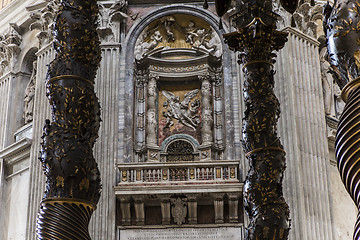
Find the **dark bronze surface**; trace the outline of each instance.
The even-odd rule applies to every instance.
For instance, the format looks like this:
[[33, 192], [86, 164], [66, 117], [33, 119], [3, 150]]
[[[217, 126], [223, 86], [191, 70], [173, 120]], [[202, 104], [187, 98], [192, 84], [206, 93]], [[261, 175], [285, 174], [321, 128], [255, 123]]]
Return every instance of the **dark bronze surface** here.
[[283, 197], [282, 188], [283, 173], [285, 169], [285, 153], [282, 145], [277, 135], [277, 123], [280, 113], [280, 104], [274, 93], [274, 76], [275, 72], [272, 65], [275, 61], [275, 52], [282, 48], [287, 40], [287, 34], [276, 30], [276, 14], [271, 11], [271, 1], [257, 2], [254, 6], [253, 1], [244, 1], [234, 20], [239, 31], [224, 35], [225, 41], [231, 50], [239, 52], [239, 64], [244, 64], [243, 70], [245, 75], [244, 90], [244, 96], [246, 109], [243, 120], [242, 137], [243, 148], [250, 163], [250, 168], [244, 184], [244, 203], [245, 209], [250, 219], [250, 223], [247, 229], [245, 237], [248, 240], [264, 240], [271, 239], [282, 240], [288, 238], [290, 227], [289, 208]]
[[48, 199], [43, 201], [40, 206], [37, 231], [40, 239], [54, 239], [89, 240], [91, 239], [88, 232], [88, 225], [92, 214], [95, 209], [94, 205], [89, 203], [78, 200], [72, 199], [65, 199], [58, 198], [54, 199]]
[[[96, 1], [92, 0], [62, 0], [60, 9], [57, 13], [54, 26], [56, 56], [49, 69], [46, 83], [48, 100], [51, 106], [52, 119], [45, 122], [40, 160], [41, 160], [46, 177], [46, 190], [38, 217], [37, 231], [38, 239], [90, 239], [88, 232], [88, 224], [92, 213], [100, 197], [100, 173], [93, 155], [93, 147], [98, 135], [100, 123], [100, 106], [94, 91], [94, 80], [100, 60], [100, 47], [96, 29], [97, 15], [98, 11]], [[87, 207], [83, 206], [85, 201], [91, 204]]]
[[[324, 23], [324, 27], [327, 38], [328, 49], [332, 66], [336, 75], [336, 79], [342, 90], [342, 97], [346, 104], [342, 114], [340, 117], [336, 136], [335, 149], [338, 167], [343, 182], [347, 190], [359, 209], [360, 207], [360, 118], [360, 48], [360, 23], [359, 19], [360, 7], [360, 1], [352, 0], [348, 1], [339, 0], [332, 8], [328, 3], [324, 8], [324, 12], [325, 18]], [[360, 240], [360, 219], [358, 215], [353, 236], [354, 240]]]

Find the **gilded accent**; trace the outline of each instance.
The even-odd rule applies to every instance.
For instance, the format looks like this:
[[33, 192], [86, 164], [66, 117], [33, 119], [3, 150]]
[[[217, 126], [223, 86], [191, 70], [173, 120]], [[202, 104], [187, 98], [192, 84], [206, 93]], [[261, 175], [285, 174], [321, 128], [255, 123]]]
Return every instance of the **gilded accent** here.
[[244, 72], [244, 69], [251, 65], [251, 64], [255, 64], [260, 63], [269, 64], [270, 66], [274, 66], [272, 65], [274, 64], [269, 61], [265, 61], [259, 60], [255, 61], [257, 60], [253, 61], [250, 61], [245, 64], [244, 65], [242, 69]]
[[345, 103], [347, 102], [349, 94], [353, 91], [357, 89], [360, 85], [360, 77], [359, 77], [355, 79], [346, 84], [342, 90], [341, 95], [341, 97]]
[[59, 75], [61, 76], [57, 76], [49, 79], [47, 82], [49, 84], [53, 83], [54, 81], [67, 79], [72, 80], [76, 79], [79, 80], [83, 81], [91, 85], [94, 85], [94, 83], [87, 79], [83, 78], [79, 76], [71, 75]]
[[125, 181], [123, 182], [127, 181], [127, 172], [128, 171], [124, 170], [122, 172], [122, 181]]
[[98, 10], [97, 1], [93, 0], [61, 0], [56, 13], [54, 28], [54, 45], [56, 52], [55, 59], [50, 64], [46, 82], [47, 94], [51, 108], [51, 120], [46, 119], [42, 138], [40, 159], [46, 178], [46, 188], [43, 202], [41, 204], [37, 221], [37, 231], [38, 239], [75, 239], [90, 240], [88, 225], [92, 214], [95, 209], [100, 197], [100, 173], [93, 155], [93, 148], [98, 135], [100, 124], [100, 105], [94, 91], [94, 80], [101, 57], [101, 52], [96, 27]]
[[220, 168], [216, 168], [216, 178], [221, 178], [221, 169]]
[[281, 152], [286, 153], [282, 148], [276, 147], [265, 147], [263, 148], [258, 148], [251, 151], [245, 154], [247, 155], [244, 156], [249, 157], [251, 155], [261, 151], [265, 151], [269, 150], [274, 151], [283, 151]]
[[136, 172], [136, 180], [139, 181], [141, 180], [141, 172], [142, 171], [138, 170]]
[[195, 177], [195, 171], [192, 167], [192, 169], [190, 169], [190, 179], [194, 179]]
[[235, 168], [231, 168], [230, 171], [230, 178], [235, 178]]
[[[249, 0], [239, 2], [239, 10], [232, 19], [238, 31], [224, 35], [225, 42], [231, 50], [239, 52], [239, 64], [244, 64], [243, 71], [245, 76], [244, 87], [245, 112], [243, 120], [242, 134], [243, 138], [242, 142], [244, 151], [251, 167], [244, 183], [244, 204], [245, 210], [250, 220], [245, 235], [245, 240], [287, 240], [290, 229], [290, 211], [282, 193], [282, 178], [285, 167], [285, 152], [277, 134], [277, 124], [280, 113], [280, 104], [274, 93], [274, 74], [273, 65], [276, 56], [275, 52], [283, 48], [287, 39], [287, 33], [276, 30], [276, 15], [271, 8], [271, 4], [255, 4]], [[230, 178], [235, 178], [235, 168], [230, 168]]]

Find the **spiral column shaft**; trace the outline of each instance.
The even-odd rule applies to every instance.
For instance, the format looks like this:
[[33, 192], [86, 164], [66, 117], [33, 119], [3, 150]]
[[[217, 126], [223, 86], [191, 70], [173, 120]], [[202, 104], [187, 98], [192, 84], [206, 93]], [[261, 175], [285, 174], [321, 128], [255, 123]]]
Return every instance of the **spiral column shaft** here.
[[[343, 112], [340, 118], [336, 136], [336, 146], [335, 148], [338, 167], [342, 180], [347, 190], [359, 209], [360, 205], [360, 88], [356, 88], [349, 96]], [[358, 240], [360, 239], [360, 219], [358, 213], [353, 239]]]
[[274, 93], [274, 77], [273, 64], [276, 56], [274, 52], [282, 48], [287, 40], [287, 34], [276, 30], [276, 14], [271, 11], [271, 2], [265, 1], [262, 7], [258, 1], [256, 5], [251, 1], [243, 1], [241, 8], [248, 11], [241, 11], [234, 20], [239, 31], [224, 35], [225, 41], [233, 51], [239, 51], [239, 63], [244, 64], [243, 70], [245, 75], [244, 89], [245, 111], [243, 121], [242, 137], [243, 149], [250, 164], [250, 168], [244, 184], [244, 206], [250, 220], [245, 236], [246, 240], [274, 240], [284, 240], [288, 238], [290, 227], [289, 208], [283, 196], [282, 189], [282, 181], [285, 168], [285, 153], [282, 145], [277, 135], [277, 123], [280, 113], [280, 104]]
[[37, 217], [37, 239], [89, 239], [88, 226], [91, 215], [95, 209], [100, 196], [100, 173], [93, 155], [93, 148], [98, 135], [100, 124], [100, 105], [94, 91], [94, 80], [101, 57], [99, 41], [96, 29], [98, 12], [97, 1], [93, 0], [61, 0], [59, 10], [56, 15], [54, 26], [54, 43], [56, 54], [54, 61], [50, 65], [46, 81], [47, 95], [51, 108], [52, 119], [45, 122], [40, 160], [43, 165], [43, 169], [46, 176], [46, 191]]
[[[360, 0], [340, 0], [330, 7], [329, 3], [324, 6], [324, 28], [327, 39], [327, 44], [330, 62], [334, 71], [334, 76], [342, 91], [341, 95], [346, 104], [340, 117], [336, 137], [335, 149], [338, 168], [343, 182], [346, 188], [359, 210], [360, 208], [360, 111], [360, 36], [360, 18], [359, 14], [360, 10]], [[360, 240], [360, 218], [358, 213], [353, 236], [353, 240]]]

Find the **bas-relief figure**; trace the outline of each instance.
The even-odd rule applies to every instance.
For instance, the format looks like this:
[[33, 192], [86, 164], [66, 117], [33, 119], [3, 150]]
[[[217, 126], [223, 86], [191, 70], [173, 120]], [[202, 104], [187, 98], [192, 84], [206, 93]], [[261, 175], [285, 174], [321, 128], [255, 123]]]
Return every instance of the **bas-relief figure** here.
[[32, 121], [33, 119], [34, 98], [35, 94], [36, 74], [37, 65], [37, 61], [34, 61], [33, 64], [33, 69], [31, 77], [27, 87], [25, 91], [24, 104], [24, 111], [23, 116], [26, 124]]
[[163, 41], [160, 31], [156, 30], [150, 38], [150, 41], [148, 42], [145, 41], [145, 39], [147, 35], [141, 35], [137, 41], [137, 43], [135, 49], [135, 59], [138, 60], [139, 60], [144, 57], [146, 53], [154, 49], [158, 46], [159, 43]]
[[[150, 28], [145, 29], [138, 39], [135, 48], [135, 59], [138, 60], [146, 56], [146, 53], [158, 47], [159, 47], [160, 43], [172, 43], [178, 41], [184, 41], [192, 47], [190, 48], [199, 48], [203, 49], [207, 51], [212, 55], [218, 57], [222, 56], [221, 41], [219, 37], [216, 32], [211, 27], [203, 28], [205, 27], [196, 26], [195, 22], [191, 20], [188, 22], [186, 26], [181, 26], [181, 23], [178, 23], [175, 16], [170, 15], [161, 18], [156, 25], [149, 29]], [[163, 36], [161, 32], [165, 32]], [[178, 36], [177, 38], [174, 36]], [[164, 47], [167, 48], [168, 46]]]
[[173, 118], [179, 120], [179, 122], [186, 126], [191, 128], [191, 129], [195, 130], [200, 122], [200, 118], [198, 112], [200, 105], [200, 101], [197, 99], [190, 103], [191, 100], [198, 94], [199, 90], [196, 89], [188, 92], [184, 95], [184, 99], [181, 103], [179, 97], [168, 91], [162, 91], [162, 93], [167, 99], [163, 104], [164, 108], [167, 109], [167, 112], [163, 112], [163, 116], [166, 117], [166, 123], [165, 128], [170, 127], [174, 125]]

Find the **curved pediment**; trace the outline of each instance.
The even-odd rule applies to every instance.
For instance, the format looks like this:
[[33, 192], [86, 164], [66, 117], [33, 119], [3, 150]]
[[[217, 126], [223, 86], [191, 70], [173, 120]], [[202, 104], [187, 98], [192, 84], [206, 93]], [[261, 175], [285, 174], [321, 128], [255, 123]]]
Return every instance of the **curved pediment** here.
[[[222, 46], [220, 38], [216, 31], [205, 21], [197, 17], [186, 14], [174, 14], [172, 15], [168, 15], [152, 22], [144, 29], [137, 40], [134, 52], [136, 60], [140, 60], [149, 55], [153, 50], [160, 49], [201, 49], [213, 56], [220, 57], [222, 54]], [[174, 59], [175, 55], [168, 54]], [[188, 57], [186, 54], [184, 57]]]

